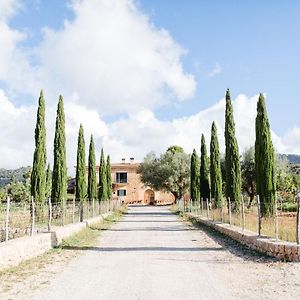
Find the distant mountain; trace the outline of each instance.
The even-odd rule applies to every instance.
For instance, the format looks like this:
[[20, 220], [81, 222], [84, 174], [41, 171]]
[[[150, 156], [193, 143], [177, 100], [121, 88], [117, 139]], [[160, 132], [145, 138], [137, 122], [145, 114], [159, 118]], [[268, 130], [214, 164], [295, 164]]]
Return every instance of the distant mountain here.
[[29, 172], [31, 171], [31, 167], [27, 166], [29, 167], [22, 167], [17, 169], [11, 170], [0, 168], [0, 187], [4, 186], [8, 184], [12, 181], [14, 180], [19, 182], [23, 182], [26, 178], [26, 176], [29, 176]]
[[300, 155], [290, 154], [280, 154], [279, 153], [280, 157], [285, 158], [287, 159], [289, 163], [294, 164], [300, 164]]

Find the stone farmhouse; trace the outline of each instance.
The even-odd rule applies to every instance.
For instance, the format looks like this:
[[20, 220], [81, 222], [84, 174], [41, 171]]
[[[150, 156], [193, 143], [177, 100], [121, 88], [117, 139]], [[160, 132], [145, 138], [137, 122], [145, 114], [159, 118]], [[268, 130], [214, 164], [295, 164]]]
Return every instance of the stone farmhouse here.
[[[113, 188], [113, 198], [120, 197], [125, 203], [132, 204], [155, 205], [170, 204], [174, 202], [175, 198], [173, 194], [167, 192], [155, 191], [151, 187], [146, 186], [141, 182], [140, 175], [137, 171], [140, 164], [135, 162], [134, 158], [130, 158], [129, 162], [126, 162], [124, 157], [120, 163], [111, 163], [111, 169]], [[98, 173], [99, 167], [97, 167], [97, 175]]]

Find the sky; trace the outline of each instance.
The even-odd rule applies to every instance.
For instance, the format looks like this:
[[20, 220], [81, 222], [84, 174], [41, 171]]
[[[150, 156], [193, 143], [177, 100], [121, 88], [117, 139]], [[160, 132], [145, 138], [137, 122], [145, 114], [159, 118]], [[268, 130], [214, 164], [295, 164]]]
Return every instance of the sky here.
[[209, 145], [211, 122], [217, 123], [221, 151], [224, 151], [224, 96], [226, 89], [230, 88], [233, 102], [237, 137], [241, 153], [255, 143], [256, 105], [259, 93], [265, 93], [274, 146], [278, 152], [300, 154], [300, 127], [298, 115], [300, 107], [298, 87], [300, 75], [300, 33], [300, 2], [295, 0], [286, 1], [191, 0], [187, 1], [173, 0], [160, 1], [156, 0], [0, 0], [0, 124], [1, 128], [0, 167], [13, 168], [32, 164], [37, 103], [40, 90], [44, 90], [46, 100], [47, 146], [49, 163], [53, 161], [53, 142], [56, 106], [59, 94], [63, 95], [65, 104], [68, 166], [72, 171], [76, 160], [76, 149], [78, 129], [81, 122], [84, 127], [87, 147], [91, 133], [95, 139], [98, 157], [102, 146], [112, 157], [112, 161], [118, 162], [123, 157], [134, 157], [140, 161], [151, 150], [161, 154], [169, 145], [178, 144], [188, 152], [200, 148], [200, 138], [203, 133]]

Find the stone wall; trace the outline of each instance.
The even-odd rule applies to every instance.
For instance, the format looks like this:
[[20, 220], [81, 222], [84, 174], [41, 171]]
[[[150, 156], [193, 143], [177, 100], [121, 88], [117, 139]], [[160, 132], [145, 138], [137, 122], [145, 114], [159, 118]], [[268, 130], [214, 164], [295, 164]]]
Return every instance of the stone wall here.
[[225, 235], [254, 250], [269, 256], [274, 257], [281, 260], [294, 261], [300, 261], [300, 246], [295, 243], [292, 243], [273, 239], [268, 237], [260, 236], [252, 231], [243, 230], [239, 227], [215, 221], [212, 221], [199, 216], [192, 213], [186, 213], [187, 217], [191, 220], [201, 223], [214, 229]]
[[52, 232], [46, 233], [42, 233], [31, 236], [26, 236], [5, 242], [0, 243], [0, 271], [9, 267], [16, 266], [23, 261], [36, 257], [44, 253], [52, 248], [61, 244], [62, 240], [67, 238], [77, 233], [88, 226], [90, 226], [99, 222], [109, 214], [105, 214], [84, 221], [80, 223], [71, 224], [61, 227], [53, 227]]

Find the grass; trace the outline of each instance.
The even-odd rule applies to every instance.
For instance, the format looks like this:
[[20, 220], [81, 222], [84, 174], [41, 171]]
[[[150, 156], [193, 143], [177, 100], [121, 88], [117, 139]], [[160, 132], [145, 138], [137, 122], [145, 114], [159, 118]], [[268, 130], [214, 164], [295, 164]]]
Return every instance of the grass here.
[[[63, 241], [61, 245], [48, 251], [42, 255], [35, 258], [24, 261], [15, 267], [11, 267], [0, 272], [0, 281], [1, 283], [0, 292], [6, 292], [14, 288], [14, 283], [23, 281], [27, 278], [37, 273], [41, 270], [45, 270], [47, 273], [47, 266], [64, 261], [68, 261], [80, 253], [79, 251], [65, 251], [63, 250], [69, 248], [75, 249], [81, 247], [92, 247], [100, 236], [103, 230], [107, 230], [115, 223], [119, 220], [126, 211], [126, 207], [121, 207], [120, 209], [115, 211], [110, 215], [100, 222], [90, 227], [85, 228], [85, 229]], [[44, 278], [39, 284], [45, 284]]]

